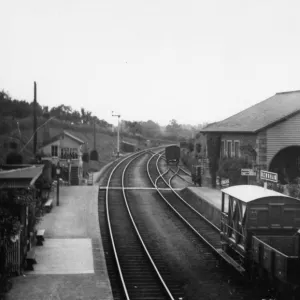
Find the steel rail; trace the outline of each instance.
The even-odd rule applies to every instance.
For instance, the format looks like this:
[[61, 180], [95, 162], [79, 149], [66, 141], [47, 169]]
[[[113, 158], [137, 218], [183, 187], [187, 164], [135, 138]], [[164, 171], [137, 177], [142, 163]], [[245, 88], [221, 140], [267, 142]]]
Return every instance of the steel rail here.
[[134, 220], [130, 209], [128, 203], [126, 193], [124, 187], [125, 185], [124, 180], [126, 171], [128, 167], [133, 161], [139, 157], [140, 156], [136, 156], [129, 161], [125, 167], [122, 174], [122, 188], [123, 198], [125, 202], [126, 207], [131, 220], [132, 224], [141, 243], [147, 255], [161, 282], [166, 292], [170, 298], [171, 300], [175, 300], [167, 286], [162, 277], [153, 260], [141, 236]]
[[[183, 222], [187, 224], [190, 229], [206, 243], [215, 253], [219, 255], [219, 253], [217, 249], [203, 236], [182, 216], [169, 202], [163, 195], [157, 187], [156, 188], [157, 191], [161, 197], [165, 202], [179, 217]], [[161, 174], [161, 173], [158, 167], [158, 162], [161, 157], [160, 156], [162, 155], [159, 155], [156, 162], [156, 165], [158, 173]], [[150, 175], [147, 168], [148, 177]], [[208, 220], [205, 218], [204, 216], [205, 220]], [[151, 182], [153, 182], [152, 179]], [[201, 213], [200, 216], [202, 216]], [[171, 189], [173, 190], [172, 187]]]
[[[177, 193], [171, 185], [167, 183], [165, 179], [162, 176], [162, 178], [166, 184], [179, 199], [192, 210], [196, 213], [208, 223], [217, 231], [220, 232], [220, 229], [214, 224], [210, 221], [203, 215], [188, 203]], [[160, 172], [159, 168], [158, 165], [159, 158], [157, 161], [157, 170], [159, 174]]]
[[[119, 274], [124, 292], [127, 300], [130, 300], [129, 296], [125, 282], [121, 268], [117, 252], [111, 226], [111, 223], [108, 205], [108, 194], [110, 182], [114, 172], [120, 165], [128, 159], [135, 155], [138, 155], [135, 153], [131, 155], [126, 157], [125, 158], [120, 160], [118, 163], [113, 169], [110, 174], [107, 182], [106, 191], [106, 212], [108, 225], [109, 231], [110, 236], [114, 253], [114, 255], [119, 273]], [[142, 151], [140, 152], [145, 152], [143, 151]]]

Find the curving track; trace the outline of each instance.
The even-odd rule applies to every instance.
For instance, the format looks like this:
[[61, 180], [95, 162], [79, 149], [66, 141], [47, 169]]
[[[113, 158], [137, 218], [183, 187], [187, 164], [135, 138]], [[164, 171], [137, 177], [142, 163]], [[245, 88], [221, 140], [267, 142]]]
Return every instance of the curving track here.
[[[130, 156], [122, 160], [113, 168], [108, 179], [105, 198], [106, 216], [110, 241], [115, 260], [115, 266], [118, 270], [119, 278], [119, 288], [121, 285], [123, 293], [119, 293], [118, 299], [175, 299], [163, 279], [159, 271], [158, 264], [163, 270], [163, 262], [159, 260], [159, 255], [151, 255], [145, 244], [143, 238], [146, 238], [139, 231], [134, 218], [138, 218], [137, 214], [133, 217], [129, 206], [124, 186], [124, 180], [127, 169], [129, 165], [133, 164], [136, 159], [145, 154], [145, 151]], [[173, 285], [172, 288], [177, 297], [180, 293], [179, 288]], [[118, 190], [113, 188], [118, 186]]]
[[155, 182], [152, 181], [153, 185], [157, 188], [157, 191], [161, 197], [166, 203], [183, 222], [216, 254], [224, 259], [238, 271], [241, 273], [244, 273], [244, 268], [240, 265], [239, 261], [235, 261], [222, 250], [220, 239], [220, 229], [206, 218], [191, 205], [180, 196], [171, 185], [171, 180], [176, 175], [176, 171], [170, 178], [168, 183], [164, 177], [170, 170], [170, 168], [162, 174], [160, 170], [158, 164], [160, 159], [162, 155], [158, 155], [156, 161], [156, 166], [157, 172], [162, 179], [165, 183], [165, 185], [169, 187], [170, 191], [163, 191], [158, 188]]

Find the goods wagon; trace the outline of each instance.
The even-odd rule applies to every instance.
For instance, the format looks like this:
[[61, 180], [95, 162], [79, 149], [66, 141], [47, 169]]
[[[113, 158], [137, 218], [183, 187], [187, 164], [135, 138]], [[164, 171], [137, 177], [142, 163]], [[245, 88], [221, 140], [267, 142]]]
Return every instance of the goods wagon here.
[[221, 225], [221, 242], [223, 250], [235, 260], [239, 262], [248, 273], [253, 275], [267, 278], [276, 284], [283, 291], [287, 289], [298, 294], [300, 285], [300, 248], [299, 250], [300, 236], [298, 230], [300, 227], [300, 200], [290, 197], [280, 193], [257, 186], [249, 185], [239, 185], [226, 188], [222, 190]]
[[165, 148], [165, 153], [166, 159], [168, 166], [171, 163], [176, 163], [174, 164], [178, 165], [180, 158], [180, 148], [176, 145], [172, 145]]
[[121, 143], [121, 147], [120, 147], [123, 152], [135, 152], [136, 148], [136, 145], [134, 144], [123, 141]]
[[201, 186], [202, 180], [201, 176], [203, 175], [203, 168], [202, 170], [201, 165], [192, 165], [192, 180], [195, 185], [198, 184], [200, 186]]

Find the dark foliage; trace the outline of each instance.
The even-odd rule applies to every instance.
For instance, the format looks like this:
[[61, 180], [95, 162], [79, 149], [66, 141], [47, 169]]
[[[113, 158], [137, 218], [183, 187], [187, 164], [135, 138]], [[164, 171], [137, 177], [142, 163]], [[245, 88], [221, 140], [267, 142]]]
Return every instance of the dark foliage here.
[[202, 144], [198, 143], [196, 145], [196, 152], [199, 153], [201, 152], [201, 145]]
[[89, 161], [89, 154], [87, 153], [83, 153], [82, 157], [82, 161], [88, 163]]
[[23, 162], [23, 156], [20, 154], [14, 151], [12, 152], [11, 152], [7, 155], [6, 160], [6, 164], [22, 164]]
[[241, 169], [244, 168], [251, 168], [251, 166], [250, 162], [249, 162], [243, 158], [227, 158], [220, 161], [219, 168], [217, 173], [219, 177], [224, 178], [228, 178], [231, 186], [232, 185], [245, 184], [247, 183], [247, 177], [245, 176], [241, 176]]
[[188, 150], [191, 152], [195, 151], [194, 150], [194, 141], [191, 139], [189, 139], [187, 146], [188, 146]]
[[219, 134], [213, 134], [209, 133], [207, 137], [207, 148], [209, 163], [209, 167], [210, 173], [212, 180], [212, 187], [216, 188], [216, 182], [217, 172], [219, 165], [220, 151], [221, 143], [221, 139]]

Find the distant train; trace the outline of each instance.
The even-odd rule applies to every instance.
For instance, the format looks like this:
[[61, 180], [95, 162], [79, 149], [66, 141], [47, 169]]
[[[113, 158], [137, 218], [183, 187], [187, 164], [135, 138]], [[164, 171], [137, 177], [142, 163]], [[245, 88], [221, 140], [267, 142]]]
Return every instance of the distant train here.
[[[252, 277], [271, 280], [276, 288], [281, 291], [281, 295], [280, 299], [300, 299], [300, 200], [262, 187], [251, 185], [239, 185], [226, 188], [222, 190], [221, 223], [221, 238], [222, 250], [226, 253]], [[293, 298], [288, 295], [292, 290]]]
[[166, 161], [168, 165], [173, 163], [174, 164], [177, 166], [179, 164], [180, 158], [180, 147], [176, 145], [166, 146], [165, 151]]

